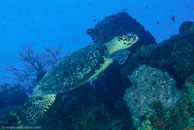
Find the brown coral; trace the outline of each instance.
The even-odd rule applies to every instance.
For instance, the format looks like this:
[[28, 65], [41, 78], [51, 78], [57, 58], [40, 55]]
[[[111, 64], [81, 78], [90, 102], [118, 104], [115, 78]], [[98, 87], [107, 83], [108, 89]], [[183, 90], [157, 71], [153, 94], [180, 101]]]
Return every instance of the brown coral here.
[[188, 82], [193, 85], [194, 85], [194, 80], [189, 78], [188, 80], [187, 78], [187, 82]]
[[165, 122], [161, 119], [157, 120], [156, 120], [151, 124], [155, 127], [163, 127], [161, 126], [165, 127], [168, 127], [169, 125], [169, 123], [167, 122]]

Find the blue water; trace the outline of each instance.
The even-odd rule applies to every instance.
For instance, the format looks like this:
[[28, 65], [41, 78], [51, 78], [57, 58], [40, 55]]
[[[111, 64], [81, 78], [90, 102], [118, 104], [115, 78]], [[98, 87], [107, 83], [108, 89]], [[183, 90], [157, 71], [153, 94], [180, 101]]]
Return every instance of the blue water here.
[[[50, 46], [52, 47], [61, 44], [64, 46], [64, 51], [72, 51], [84, 46], [92, 42], [91, 38], [85, 34], [85, 30], [90, 27], [93, 27], [97, 22], [101, 20], [106, 16], [119, 12], [123, 10], [127, 12], [145, 27], [145, 29], [151, 32], [158, 42], [168, 38], [169, 36], [178, 32], [178, 28], [181, 23], [186, 20], [194, 20], [194, 1], [192, 0], [130, 0], [105, 0], [101, 1], [97, 0], [81, 0], [79, 1], [71, 0], [19, 0], [0, 0], [0, 61], [1, 73], [3, 67], [8, 64], [15, 64], [19, 66], [17, 59], [16, 52], [22, 49], [21, 48], [20, 43], [27, 44], [25, 43], [33, 44], [37, 50], [41, 49], [45, 46]], [[170, 19], [175, 16], [175, 20], [173, 23]]]

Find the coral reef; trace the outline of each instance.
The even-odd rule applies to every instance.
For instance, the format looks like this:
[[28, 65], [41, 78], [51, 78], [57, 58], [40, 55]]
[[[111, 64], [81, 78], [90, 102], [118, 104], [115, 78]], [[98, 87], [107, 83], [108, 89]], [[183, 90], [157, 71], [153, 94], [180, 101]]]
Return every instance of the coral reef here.
[[128, 79], [128, 75], [131, 75], [133, 71], [141, 65], [146, 63], [146, 61], [152, 51], [155, 46], [156, 45], [149, 44], [151, 45], [142, 46], [136, 50], [136, 52], [131, 55], [131, 56], [125, 64], [126, 65], [122, 68], [121, 72], [122, 76], [122, 80], [123, 84], [126, 84], [127, 85], [131, 83], [127, 81], [129, 81]]
[[135, 124], [137, 129], [140, 130], [144, 130], [147, 128], [149, 128], [149, 130], [189, 130], [193, 130], [194, 128], [194, 86], [194, 74], [193, 74], [186, 79], [183, 88], [183, 95], [177, 103], [177, 105], [173, 110], [169, 111], [159, 110], [156, 114], [150, 113], [146, 114], [143, 121], [142, 122], [138, 124], [138, 123]]
[[136, 67], [137, 68], [140, 65], [145, 64], [152, 67], [168, 72], [176, 81], [177, 87], [181, 89], [186, 77], [194, 73], [194, 43], [194, 32], [187, 32], [185, 33], [181, 33], [162, 42], [157, 45], [154, 45], [144, 46], [140, 48], [128, 58], [127, 62], [121, 71], [122, 75], [123, 82], [126, 82], [127, 76], [127, 75], [132, 73]]
[[182, 129], [186, 130], [194, 128], [194, 74], [190, 76], [185, 80], [185, 82], [183, 88], [184, 91], [183, 96], [178, 103], [177, 107], [175, 109], [171, 114], [170, 112], [170, 117], [168, 119], [171, 125], [171, 129]]
[[71, 93], [58, 95], [56, 101], [52, 107], [48, 112], [44, 118], [44, 119], [39, 122], [39, 125], [41, 125], [43, 129], [48, 130], [52, 130], [56, 128], [60, 129], [71, 130], [109, 130], [109, 129], [117, 127], [129, 129], [132, 122], [129, 110], [127, 106], [123, 100], [110, 100], [112, 99], [100, 100], [95, 97], [95, 93], [93, 88], [88, 84], [83, 86], [83, 87], [73, 91]]
[[136, 69], [135, 69], [131, 76], [129, 78], [132, 84], [132, 87], [131, 87], [126, 90], [126, 94], [124, 95], [124, 99], [127, 103], [130, 108], [132, 116], [140, 121], [143, 116], [144, 116], [146, 112], [156, 112], [157, 110], [164, 109], [171, 109], [175, 107], [176, 103], [181, 96], [181, 92], [176, 88], [174, 79], [167, 73], [151, 67], [144, 65], [143, 65]]
[[97, 77], [97, 79], [93, 80], [93, 84], [92, 85], [95, 89], [95, 95], [100, 99], [102, 99], [111, 98], [116, 100], [122, 98], [125, 92], [125, 90], [128, 86], [129, 85], [125, 86], [122, 81], [121, 78], [122, 77], [120, 73], [121, 67], [115, 66], [117, 65], [112, 64], [106, 71]]
[[[129, 129], [132, 124], [132, 120], [131, 117], [130, 112], [126, 104], [122, 99], [114, 100], [107, 98], [103, 100], [95, 97], [95, 89], [88, 84], [84, 85], [84, 86], [69, 93], [59, 94], [57, 97], [56, 101], [51, 108], [46, 114], [44, 118], [37, 123], [36, 126], [41, 126], [41, 129], [46, 130], [62, 129], [63, 130], [107, 130], [114, 129], [116, 130]], [[4, 111], [0, 111], [1, 117], [0, 115], [0, 120], [4, 121], [2, 125], [5, 127], [8, 126], [20, 126], [22, 122], [22, 126], [29, 126], [29, 124], [25, 124], [23, 121], [25, 115], [22, 115], [21, 107], [16, 109], [18, 110], [11, 109]]]
[[194, 43], [194, 32], [189, 32], [191, 33], [185, 33], [179, 34], [161, 43], [156, 47], [155, 48], [147, 59], [146, 62], [146, 64], [155, 68], [166, 71], [176, 80], [177, 86], [179, 88], [181, 88], [185, 80], [185, 78], [194, 73]]
[[194, 32], [194, 22], [190, 21], [186, 21], [182, 23], [179, 29], [180, 34], [181, 33], [190, 32]]

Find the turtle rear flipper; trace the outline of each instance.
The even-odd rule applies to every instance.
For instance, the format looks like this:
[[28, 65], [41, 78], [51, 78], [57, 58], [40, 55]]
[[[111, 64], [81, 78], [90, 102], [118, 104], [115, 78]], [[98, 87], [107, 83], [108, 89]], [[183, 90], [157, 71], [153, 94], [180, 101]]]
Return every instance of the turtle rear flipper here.
[[54, 102], [56, 98], [56, 95], [54, 94], [48, 94], [50, 95], [46, 95], [41, 97], [30, 98], [28, 102], [24, 105], [24, 110], [26, 114], [25, 113], [26, 121], [26, 122], [32, 124], [36, 124], [39, 119], [43, 118], [45, 114], [48, 110], [50, 107]]

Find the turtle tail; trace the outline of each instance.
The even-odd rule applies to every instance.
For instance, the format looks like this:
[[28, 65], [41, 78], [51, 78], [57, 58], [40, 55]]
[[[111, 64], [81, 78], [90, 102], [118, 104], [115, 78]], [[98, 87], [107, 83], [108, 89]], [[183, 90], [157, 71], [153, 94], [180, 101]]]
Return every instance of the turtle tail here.
[[43, 118], [46, 112], [48, 111], [50, 107], [54, 102], [56, 98], [56, 94], [48, 94], [50, 95], [46, 95], [41, 97], [36, 97], [30, 98], [28, 102], [26, 103], [25, 104], [23, 110], [24, 108], [25, 122], [28, 124], [36, 124], [39, 120]]

